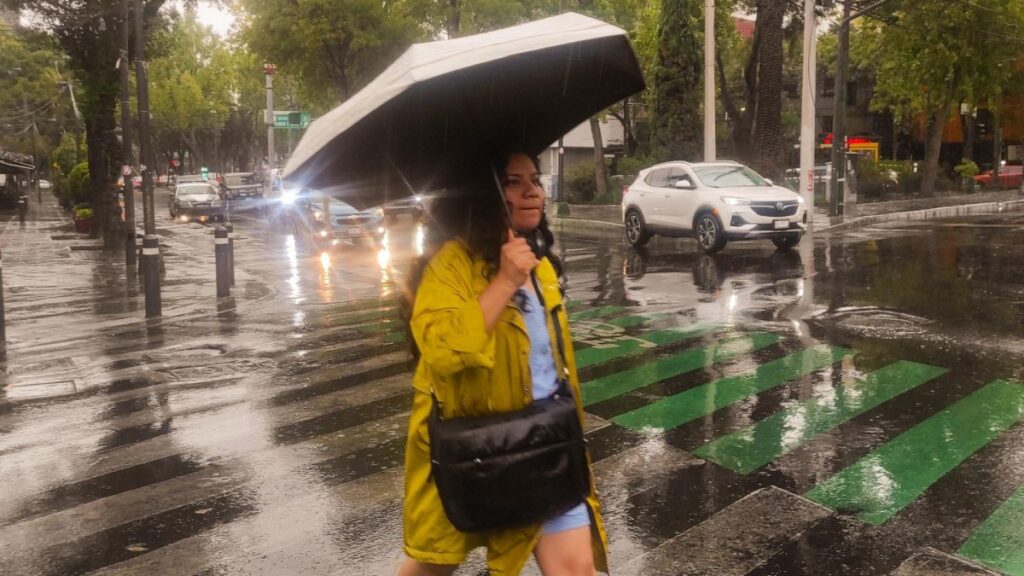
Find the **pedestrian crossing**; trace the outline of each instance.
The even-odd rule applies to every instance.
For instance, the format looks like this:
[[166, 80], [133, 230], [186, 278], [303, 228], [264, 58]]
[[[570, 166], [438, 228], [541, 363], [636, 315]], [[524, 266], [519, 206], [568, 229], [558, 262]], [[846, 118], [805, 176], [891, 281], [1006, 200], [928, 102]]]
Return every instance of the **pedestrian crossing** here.
[[[722, 325], [684, 323], [668, 312], [637, 312], [621, 305], [569, 306], [571, 324], [582, 328], [575, 344], [589, 424], [587, 434], [611, 534], [614, 574], [754, 574], [787, 546], [836, 518], [849, 518], [882, 529], [927, 495], [931, 487], [1024, 420], [1024, 384], [1008, 380], [988, 381], [937, 412], [878, 438], [872, 445], [849, 448], [845, 458], [814, 467], [815, 474], [797, 485], [779, 481], [778, 463], [797, 456], [813, 457], [810, 448], [826, 438], [842, 442], [841, 429], [957, 374], [955, 368], [908, 360], [872, 361], [866, 374], [857, 369], [858, 347], [798, 342], [786, 335]], [[0, 574], [181, 574], [274, 573], [274, 566], [304, 567], [303, 573], [318, 573], [311, 548], [337, 547], [332, 573], [388, 574], [400, 558], [401, 478], [406, 421], [411, 400], [404, 328], [391, 302], [372, 301], [324, 310], [308, 334], [290, 345], [279, 359], [280, 372], [298, 377], [252, 390], [254, 378], [224, 384], [222, 402], [200, 403], [169, 418], [145, 409], [96, 423], [149, 431], [107, 445], [102, 464], [79, 476], [69, 475], [44, 492], [14, 498], [17, 506], [0, 507]], [[1024, 482], [1005, 501], [970, 527], [951, 552], [1009, 574], [1024, 574]], [[217, 424], [239, 422], [255, 413], [269, 424], [261, 438]], [[207, 430], [200, 451], [190, 454], [186, 440], [193, 430]], [[317, 363], [299, 366], [298, 353], [317, 354]], [[763, 521], [763, 528], [735, 529], [754, 517]], [[148, 385], [121, 393], [146, 398]], [[359, 550], [368, 545], [382, 555], [367, 559]], [[687, 505], [669, 501], [690, 495], [698, 499]], [[726, 554], [738, 546], [745, 551], [741, 558]]]

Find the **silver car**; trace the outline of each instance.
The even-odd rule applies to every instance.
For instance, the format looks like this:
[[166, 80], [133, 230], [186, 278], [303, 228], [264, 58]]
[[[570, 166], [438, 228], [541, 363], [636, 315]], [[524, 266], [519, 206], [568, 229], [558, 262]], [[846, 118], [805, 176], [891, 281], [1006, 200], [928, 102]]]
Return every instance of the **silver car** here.
[[203, 182], [178, 184], [171, 195], [169, 201], [169, 211], [171, 218], [186, 221], [194, 220], [203, 221], [215, 219], [224, 220], [225, 210], [223, 202], [216, 188], [211, 184]]

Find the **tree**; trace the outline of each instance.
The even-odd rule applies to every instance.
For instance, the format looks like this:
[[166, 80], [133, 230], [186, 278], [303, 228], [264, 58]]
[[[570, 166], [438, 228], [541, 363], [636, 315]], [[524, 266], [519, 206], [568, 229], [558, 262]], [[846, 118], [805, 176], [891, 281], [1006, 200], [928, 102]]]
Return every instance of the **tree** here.
[[69, 102], [58, 83], [59, 76], [56, 67], [64, 58], [46, 37], [28, 34], [24, 37], [0, 26], [0, 73], [5, 79], [0, 85], [0, 148], [35, 156], [35, 161], [41, 173], [47, 173], [52, 155], [51, 151], [59, 145], [63, 130], [73, 127], [75, 120]]
[[[117, 138], [116, 107], [120, 88], [118, 71], [115, 65], [119, 57], [121, 26], [129, 24], [121, 21], [118, 0], [86, 0], [71, 2], [64, 0], [0, 0], [3, 5], [14, 10], [28, 9], [37, 16], [41, 29], [46, 31], [66, 55], [81, 88], [81, 109], [85, 121], [90, 181], [90, 194], [96, 207], [103, 234], [109, 246], [124, 237], [116, 230], [120, 222], [113, 205], [113, 185], [121, 163], [121, 148]], [[143, 15], [149, 29], [159, 24], [159, 12], [165, 0], [144, 0]]]
[[755, 129], [757, 149], [757, 159], [755, 165], [762, 173], [774, 177], [780, 175], [784, 170], [782, 112], [783, 42], [783, 22], [786, 6], [785, 0], [758, 0], [757, 5], [756, 41], [757, 59], [757, 95]]
[[267, 61], [277, 64], [283, 74], [296, 79], [306, 101], [328, 107], [346, 99], [371, 79], [413, 41], [423, 37], [427, 26], [414, 10], [424, 2], [381, 2], [374, 0], [310, 0], [302, 3], [289, 0], [244, 0], [243, 39], [251, 50]]
[[904, 0], [894, 6], [889, 16], [892, 23], [870, 21], [865, 24], [861, 40], [867, 45], [865, 52], [875, 63], [876, 83], [872, 109], [891, 110], [896, 118], [923, 118], [926, 126], [925, 155], [922, 170], [921, 194], [934, 195], [944, 126], [955, 104], [998, 100], [1012, 74], [1012, 65], [1020, 59], [1023, 51], [1017, 33], [1023, 24], [1020, 5], [1012, 0], [993, 0], [983, 4], [953, 4], [940, 0]]
[[701, 3], [696, 0], [663, 0], [658, 30], [657, 61], [653, 72], [652, 141], [652, 152], [659, 160], [676, 159], [691, 160], [700, 158], [703, 150], [701, 109], [702, 95], [703, 46], [698, 39], [697, 30], [702, 18]]

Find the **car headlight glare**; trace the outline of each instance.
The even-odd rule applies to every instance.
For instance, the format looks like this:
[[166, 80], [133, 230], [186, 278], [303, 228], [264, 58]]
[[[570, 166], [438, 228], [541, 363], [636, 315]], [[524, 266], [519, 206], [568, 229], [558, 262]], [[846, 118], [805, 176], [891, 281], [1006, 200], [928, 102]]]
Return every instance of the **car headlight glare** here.
[[383, 218], [384, 214], [384, 213], [383, 209], [378, 207], [372, 211], [372, 216], [375, 218], [380, 219], [378, 218]]
[[750, 200], [748, 199], [736, 197], [723, 196], [721, 199], [724, 203], [731, 206], [746, 205], [750, 205]]
[[798, 196], [798, 203], [800, 204], [804, 204], [805, 202], [805, 198], [804, 200], [803, 196]]

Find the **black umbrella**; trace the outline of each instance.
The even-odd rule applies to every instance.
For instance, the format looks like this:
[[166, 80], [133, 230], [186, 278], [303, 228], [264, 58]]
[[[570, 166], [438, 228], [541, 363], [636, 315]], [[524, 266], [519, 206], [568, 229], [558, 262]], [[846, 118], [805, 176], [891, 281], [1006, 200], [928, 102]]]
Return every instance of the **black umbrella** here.
[[499, 147], [512, 146], [535, 155], [594, 114], [644, 88], [643, 77], [624, 30], [588, 17], [570, 13], [518, 26], [462, 38], [414, 45], [362, 91], [310, 125], [284, 170], [287, 179], [371, 206], [416, 192], [429, 192], [480, 181], [489, 169], [486, 160]]

